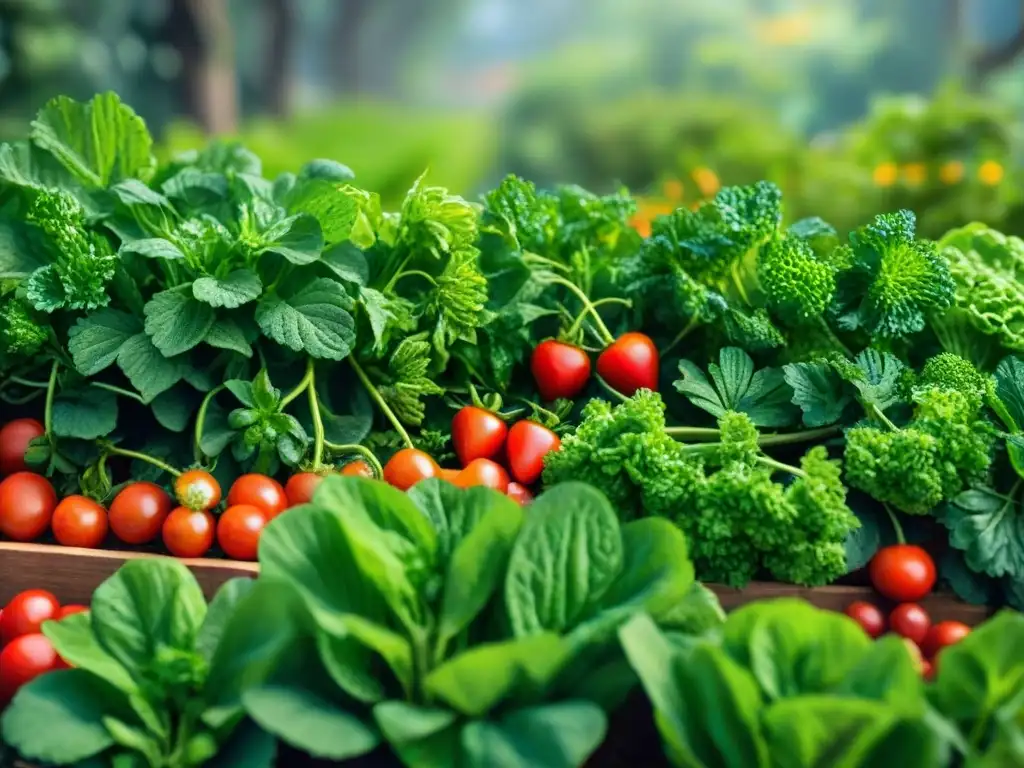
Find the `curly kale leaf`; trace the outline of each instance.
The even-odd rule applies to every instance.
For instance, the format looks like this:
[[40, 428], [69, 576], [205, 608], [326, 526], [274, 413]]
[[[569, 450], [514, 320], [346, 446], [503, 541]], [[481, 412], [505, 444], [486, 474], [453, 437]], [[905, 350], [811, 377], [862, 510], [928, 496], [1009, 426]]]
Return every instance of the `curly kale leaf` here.
[[426, 316], [435, 325], [432, 336], [435, 349], [442, 352], [459, 340], [475, 343], [477, 329], [486, 323], [487, 280], [480, 270], [477, 258], [478, 252], [473, 248], [453, 252], [441, 274], [436, 277], [434, 289], [427, 294], [424, 309]]
[[818, 259], [808, 241], [791, 236], [771, 240], [763, 249], [757, 267], [757, 275], [770, 309], [791, 325], [804, 325], [823, 316], [833, 299], [836, 287], [834, 267]]
[[34, 316], [30, 307], [24, 302], [10, 295], [0, 300], [0, 349], [3, 355], [16, 355], [22, 357], [31, 357], [37, 354], [48, 339], [50, 327]]
[[403, 203], [398, 225], [398, 241], [413, 252], [424, 251], [439, 259], [444, 255], [471, 248], [477, 239], [478, 227], [478, 207], [458, 196], [450, 194], [446, 188], [426, 186], [422, 175], [409, 191]]
[[428, 372], [431, 362], [430, 354], [431, 344], [425, 340], [423, 333], [403, 339], [392, 352], [388, 361], [387, 371], [384, 377], [384, 384], [379, 387], [380, 394], [402, 422], [414, 426], [422, 423], [425, 415], [425, 406], [423, 399], [431, 395], [440, 395], [445, 392], [428, 377]]

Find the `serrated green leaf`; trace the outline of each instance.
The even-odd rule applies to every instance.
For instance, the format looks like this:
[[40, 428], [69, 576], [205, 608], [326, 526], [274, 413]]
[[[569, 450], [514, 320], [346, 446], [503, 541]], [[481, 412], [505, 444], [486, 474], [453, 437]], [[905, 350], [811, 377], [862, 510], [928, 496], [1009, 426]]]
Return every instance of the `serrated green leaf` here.
[[106, 187], [127, 178], [147, 178], [152, 172], [156, 162], [151, 152], [152, 140], [143, 120], [114, 93], [108, 92], [96, 96], [88, 103], [81, 103], [65, 96], [58, 96], [47, 103], [32, 123], [31, 136], [34, 143], [50, 152], [78, 179], [89, 186]]
[[349, 238], [359, 212], [359, 206], [356, 200], [339, 187], [338, 183], [324, 178], [300, 179], [289, 195], [287, 203], [290, 212], [310, 214], [319, 222], [324, 242], [330, 244], [342, 242]]
[[172, 260], [179, 260], [184, 259], [184, 255], [178, 247], [168, 240], [161, 238], [147, 238], [123, 242], [118, 255], [133, 254], [149, 258]]
[[210, 305], [197, 301], [190, 295], [180, 290], [168, 290], [154, 295], [145, 306], [145, 331], [152, 339], [155, 346], [168, 358], [189, 351], [203, 341], [216, 319], [214, 311]]
[[324, 237], [319, 223], [316, 218], [307, 214], [299, 214], [282, 220], [276, 223], [263, 233], [263, 242], [259, 253], [269, 252], [278, 254], [293, 264], [302, 265], [313, 263], [319, 259], [324, 246]]
[[[45, 254], [42, 250], [32, 245], [24, 223], [16, 221], [1, 221], [0, 226], [0, 280], [13, 279], [23, 279], [46, 264]], [[1, 152], [4, 145], [0, 145]]]
[[194, 298], [216, 308], [226, 308], [231, 309], [239, 307], [258, 298], [263, 290], [262, 283], [258, 275], [249, 269], [239, 269], [232, 272], [222, 279], [210, 277], [202, 277], [195, 280], [192, 286]]
[[51, 313], [64, 306], [67, 299], [63, 285], [54, 265], [48, 265], [33, 272], [25, 281], [26, 297], [33, 308], [40, 312]]
[[364, 287], [369, 281], [369, 267], [365, 254], [352, 243], [344, 242], [325, 250], [321, 258], [321, 263], [329, 269], [340, 279]]
[[187, 167], [165, 181], [161, 187], [164, 194], [171, 198], [182, 201], [188, 208], [201, 208], [212, 205], [228, 196], [228, 184], [227, 179], [223, 174], [215, 172], [207, 172], [191, 167]]
[[155, 191], [137, 179], [128, 179], [111, 187], [110, 192], [122, 203], [129, 208], [144, 207], [161, 209], [164, 216], [174, 216], [174, 210], [169, 200], [160, 193]]
[[857, 355], [854, 365], [863, 375], [852, 373], [850, 366], [832, 364], [837, 373], [857, 389], [863, 402], [875, 406], [881, 411], [885, 411], [900, 401], [900, 381], [905, 367], [901, 361], [889, 352], [881, 353], [870, 347]]
[[90, 440], [110, 435], [117, 426], [118, 408], [116, 395], [109, 391], [93, 387], [85, 387], [77, 390], [63, 391], [54, 398], [52, 417], [52, 431], [55, 436]]
[[232, 318], [224, 318], [215, 322], [206, 335], [204, 342], [214, 347], [237, 352], [247, 357], [252, 357], [253, 351], [246, 338], [244, 330]]
[[143, 330], [142, 325], [132, 316], [110, 308], [97, 311], [80, 318], [69, 332], [68, 350], [71, 354], [78, 372], [84, 376], [93, 376], [108, 367], [116, 360], [123, 345], [128, 339]]
[[179, 384], [164, 392], [152, 400], [151, 407], [155, 417], [161, 426], [173, 432], [183, 432], [187, 427], [195, 410], [197, 396], [194, 390], [183, 384]]
[[843, 381], [826, 362], [788, 364], [783, 368], [785, 380], [793, 390], [792, 402], [802, 410], [804, 424], [809, 427], [819, 427], [833, 424], [840, 420], [844, 410], [852, 401], [852, 396], [846, 389]]
[[117, 356], [118, 363], [125, 375], [147, 403], [152, 401], [158, 395], [174, 386], [184, 376], [185, 368], [180, 359], [165, 357], [146, 333], [139, 333], [124, 342]]
[[257, 307], [256, 320], [265, 334], [276, 342], [297, 352], [304, 352], [314, 358], [342, 360], [351, 352], [355, 339], [355, 323], [349, 311], [352, 307], [352, 302], [341, 283], [328, 278], [320, 278], [287, 299], [274, 296], [264, 298]]

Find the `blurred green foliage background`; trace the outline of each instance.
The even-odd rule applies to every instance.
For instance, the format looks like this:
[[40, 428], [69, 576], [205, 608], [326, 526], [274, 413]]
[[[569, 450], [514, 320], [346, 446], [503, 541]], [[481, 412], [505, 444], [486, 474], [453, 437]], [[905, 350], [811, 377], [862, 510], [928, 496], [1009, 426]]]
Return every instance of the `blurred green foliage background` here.
[[148, 120], [167, 154], [199, 145], [210, 135], [236, 135], [262, 157], [269, 173], [294, 169], [311, 156], [331, 157], [351, 165], [360, 181], [394, 207], [413, 178], [429, 166], [432, 181], [471, 196], [509, 171], [543, 184], [573, 182], [604, 191], [623, 183], [643, 197], [642, 218], [707, 196], [720, 185], [770, 177], [784, 187], [791, 217], [815, 212], [846, 230], [880, 210], [906, 206], [918, 211], [923, 232], [933, 237], [967, 220], [981, 219], [1017, 234], [1024, 234], [1021, 120], [1024, 104], [1024, 2], [1017, 0], [560, 0], [0, 0], [0, 138], [20, 136], [37, 107], [57, 92], [83, 98], [98, 90], [115, 89]]

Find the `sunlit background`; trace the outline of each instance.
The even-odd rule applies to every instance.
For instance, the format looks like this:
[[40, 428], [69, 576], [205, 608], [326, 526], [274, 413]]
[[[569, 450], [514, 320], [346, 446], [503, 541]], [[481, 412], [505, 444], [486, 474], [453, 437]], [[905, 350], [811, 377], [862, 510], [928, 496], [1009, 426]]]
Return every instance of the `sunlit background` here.
[[392, 204], [425, 167], [433, 181], [469, 196], [511, 171], [546, 185], [570, 182], [605, 191], [623, 183], [643, 200], [636, 226], [658, 213], [714, 193], [719, 185], [770, 177], [784, 187], [790, 216], [812, 211], [847, 229], [879, 210], [901, 206], [918, 210], [924, 234], [935, 235], [973, 218], [1019, 233], [1024, 229], [1021, 119], [1024, 107], [1024, 4], [1018, 0], [310, 0], [0, 0], [0, 133], [4, 139], [22, 134], [37, 107], [58, 92], [84, 98], [99, 90], [115, 89], [146, 118], [167, 154], [198, 145], [207, 134], [236, 135], [263, 158], [268, 173], [294, 169], [311, 156], [331, 157], [352, 166], [360, 182]]

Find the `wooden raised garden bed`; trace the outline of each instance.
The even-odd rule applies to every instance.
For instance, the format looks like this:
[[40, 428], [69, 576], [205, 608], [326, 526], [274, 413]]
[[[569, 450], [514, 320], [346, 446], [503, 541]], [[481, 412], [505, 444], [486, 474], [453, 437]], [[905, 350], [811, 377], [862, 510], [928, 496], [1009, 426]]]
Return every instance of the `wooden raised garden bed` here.
[[[155, 556], [151, 554], [121, 551], [83, 549], [41, 544], [0, 543], [0, 605], [6, 604], [17, 592], [32, 588], [45, 588], [54, 593], [62, 603], [88, 604], [95, 589], [129, 559]], [[841, 585], [811, 588], [768, 582], [754, 582], [741, 590], [709, 584], [727, 611], [752, 601], [784, 597], [801, 598], [820, 608], [842, 611], [854, 600], [877, 602], [881, 599], [870, 587]], [[224, 582], [234, 577], [254, 577], [258, 572], [258, 564], [218, 559], [184, 559], [184, 563], [192, 570], [209, 600]], [[934, 621], [957, 620], [972, 626], [979, 624], [992, 612], [985, 607], [967, 604], [950, 594], [939, 592], [930, 595], [921, 602]]]

